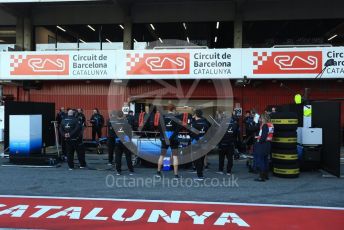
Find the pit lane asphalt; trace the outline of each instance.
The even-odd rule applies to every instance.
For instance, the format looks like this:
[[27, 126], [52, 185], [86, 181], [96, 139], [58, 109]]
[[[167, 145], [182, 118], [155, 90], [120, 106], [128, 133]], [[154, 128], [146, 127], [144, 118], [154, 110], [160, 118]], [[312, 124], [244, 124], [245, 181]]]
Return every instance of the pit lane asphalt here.
[[[9, 195], [50, 196], [130, 199], [165, 200], [192, 201], [223, 202], [248, 203], [317, 206], [344, 207], [344, 178], [323, 178], [321, 172], [302, 172], [298, 179], [286, 179], [270, 176], [270, 180], [266, 182], [257, 182], [253, 180], [257, 175], [247, 173], [245, 160], [235, 161], [233, 171], [234, 177], [230, 185], [229, 176], [216, 174], [217, 164], [217, 156], [213, 155], [208, 158], [211, 164], [205, 175], [208, 179], [204, 182], [194, 182], [195, 174], [183, 169], [179, 172], [182, 178], [177, 182], [172, 182], [173, 172], [164, 172], [164, 181], [157, 181], [154, 177], [156, 168], [136, 167], [134, 176], [129, 176], [123, 159], [123, 172], [122, 176], [116, 176], [114, 171], [106, 167], [107, 155], [98, 155], [88, 154], [87, 159], [90, 167], [104, 170], [77, 169], [70, 172], [64, 162], [60, 168], [44, 168], [0, 167], [0, 195]], [[8, 159], [0, 159], [0, 165], [8, 164]], [[225, 179], [226, 184], [222, 184]]]

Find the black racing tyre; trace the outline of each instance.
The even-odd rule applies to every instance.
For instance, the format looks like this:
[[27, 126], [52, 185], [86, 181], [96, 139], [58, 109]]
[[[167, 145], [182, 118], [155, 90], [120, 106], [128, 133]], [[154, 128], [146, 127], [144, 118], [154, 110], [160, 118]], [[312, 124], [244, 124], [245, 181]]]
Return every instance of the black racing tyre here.
[[297, 141], [297, 135], [296, 131], [287, 131], [283, 132], [278, 132], [274, 133], [272, 143], [272, 148], [275, 149], [296, 149]]
[[297, 149], [283, 149], [273, 148], [271, 152], [271, 158], [273, 163], [276, 164], [293, 164], [298, 163], [298, 158]]
[[297, 153], [297, 148], [291, 149], [285, 149], [277, 148], [273, 148], [272, 147], [271, 152], [281, 153], [282, 154], [287, 154], [293, 152], [293, 153]]
[[296, 178], [299, 176], [300, 172], [299, 164], [298, 163], [290, 164], [279, 164], [275, 163], [274, 165], [273, 163], [273, 174], [278, 177], [287, 178]]
[[290, 130], [292, 131], [297, 129], [298, 125], [298, 118], [296, 113], [288, 112], [279, 112], [271, 114], [270, 119], [271, 117], [271, 123], [273, 123], [275, 132], [276, 131], [283, 131]]
[[297, 137], [297, 132], [295, 131], [278, 131], [280, 132], [276, 131], [278, 132], [274, 132], [273, 136], [274, 138], [277, 137]]

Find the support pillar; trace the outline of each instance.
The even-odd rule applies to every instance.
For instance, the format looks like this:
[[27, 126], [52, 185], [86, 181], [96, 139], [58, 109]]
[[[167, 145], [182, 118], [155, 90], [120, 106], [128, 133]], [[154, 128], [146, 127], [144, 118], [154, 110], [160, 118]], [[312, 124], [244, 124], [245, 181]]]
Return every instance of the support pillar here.
[[240, 17], [236, 17], [234, 23], [234, 48], [242, 48], [243, 32], [243, 25], [242, 18]]
[[27, 17], [17, 17], [16, 30], [16, 45], [18, 50], [22, 50], [29, 51], [33, 50], [33, 45], [32, 47], [33, 41], [32, 43], [33, 32], [31, 18]]
[[132, 29], [133, 25], [131, 19], [127, 17], [124, 23], [123, 41], [123, 49], [126, 50], [132, 50], [133, 48], [133, 42]]

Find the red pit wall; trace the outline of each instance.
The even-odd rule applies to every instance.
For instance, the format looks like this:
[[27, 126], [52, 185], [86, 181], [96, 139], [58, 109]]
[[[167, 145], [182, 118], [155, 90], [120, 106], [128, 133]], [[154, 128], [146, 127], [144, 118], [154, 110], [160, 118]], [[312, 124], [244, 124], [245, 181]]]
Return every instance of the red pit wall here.
[[[92, 81], [88, 83], [85, 81], [44, 81], [42, 90], [33, 90], [27, 92], [12, 86], [4, 86], [4, 95], [14, 95], [15, 100], [23, 101], [50, 102], [54, 102], [57, 110], [62, 106], [75, 108], [82, 107], [88, 120], [91, 116], [93, 108], [97, 107], [107, 120], [108, 106], [108, 98], [110, 81]], [[332, 80], [302, 81], [293, 80], [283, 82], [296, 93], [292, 92], [280, 87], [280, 82], [273, 83], [270, 79], [265, 81], [260, 81], [260, 84], [254, 81], [249, 85], [245, 87], [235, 87], [233, 83], [234, 103], [240, 103], [244, 111], [255, 107], [259, 113], [263, 112], [267, 105], [293, 103], [294, 94], [297, 93], [303, 93], [304, 88], [310, 88], [309, 99], [323, 99], [344, 98], [344, 82], [340, 83]], [[120, 109], [125, 101], [132, 97], [156, 90], [164, 98], [175, 98], [177, 94], [173, 93], [165, 95], [165, 90], [156, 81], [137, 80], [130, 81], [128, 85], [124, 84], [118, 84], [112, 87], [116, 92], [117, 95], [111, 97], [111, 109]], [[219, 95], [216, 94], [211, 82], [202, 79], [190, 99], [214, 99], [218, 97], [225, 98], [231, 96], [230, 90]], [[191, 86], [193, 81], [185, 80], [181, 81], [184, 93], [184, 95]], [[342, 115], [341, 122], [344, 127], [344, 103], [342, 103]], [[86, 138], [91, 137], [89, 128], [86, 133]]]

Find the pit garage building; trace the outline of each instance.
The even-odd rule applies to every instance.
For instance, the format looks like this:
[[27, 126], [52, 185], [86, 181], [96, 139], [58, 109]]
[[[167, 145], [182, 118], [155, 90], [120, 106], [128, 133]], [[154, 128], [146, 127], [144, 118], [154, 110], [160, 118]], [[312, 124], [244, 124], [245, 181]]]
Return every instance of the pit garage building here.
[[[96, 1], [22, 1], [25, 3], [13, 3], [21, 1], [0, 1], [0, 49], [5, 53], [9, 51], [25, 51], [57, 53], [92, 52], [131, 50], [142, 52], [149, 49], [162, 50], [170, 49], [189, 50], [198, 49], [205, 50], [235, 48], [309, 48], [318, 47], [325, 49], [344, 45], [344, 20], [343, 16], [344, 4], [343, 0], [199, 0], [102, 0]], [[144, 96], [153, 91], [158, 93], [163, 104], [180, 98], [180, 94], [171, 92], [167, 93], [159, 79], [119, 79], [115, 80], [93, 79], [76, 79], [40, 78], [28, 80], [2, 75], [1, 80], [3, 100], [43, 102], [54, 102], [57, 109], [62, 106], [66, 107], [83, 108], [87, 117], [91, 117], [92, 109], [98, 107], [105, 116], [108, 111], [109, 87], [116, 88], [116, 96], [111, 103], [114, 108], [119, 109], [128, 104], [135, 103], [136, 112], [143, 109], [154, 101], [152, 97]], [[262, 113], [267, 105], [292, 103], [295, 93], [307, 94], [308, 99], [338, 99], [344, 96], [344, 64], [337, 63], [337, 68], [332, 68], [337, 78], [326, 78], [326, 73], [318, 79], [299, 77], [281, 79], [278, 75], [264, 74], [258, 78], [248, 79], [244, 76], [236, 76], [231, 81], [232, 93], [217, 93], [211, 81], [221, 81], [209, 77], [199, 80], [198, 84], [189, 98], [188, 107], [194, 107], [202, 102], [228, 98], [234, 106], [242, 108], [243, 111], [255, 108]], [[194, 81], [183, 78], [180, 82], [184, 92], [190, 91]], [[344, 60], [344, 49], [330, 54], [335, 61]], [[344, 126], [344, 108], [342, 104], [341, 122]]]

